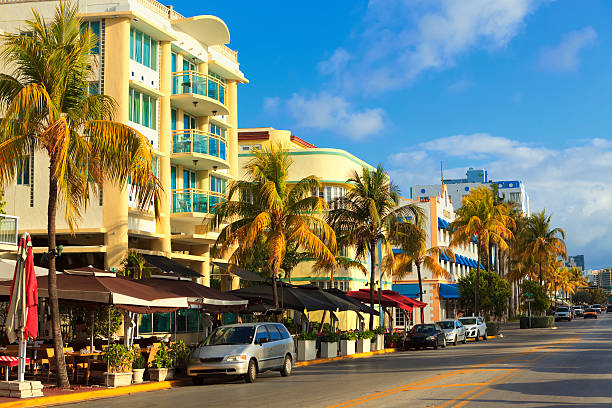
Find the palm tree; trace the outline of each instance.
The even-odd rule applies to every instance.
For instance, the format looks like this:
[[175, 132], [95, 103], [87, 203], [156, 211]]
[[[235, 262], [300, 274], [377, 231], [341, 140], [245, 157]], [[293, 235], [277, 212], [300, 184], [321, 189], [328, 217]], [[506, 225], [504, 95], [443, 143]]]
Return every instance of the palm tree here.
[[[397, 225], [404, 219], [414, 215], [416, 206], [412, 204], [400, 206], [400, 197], [398, 187], [390, 181], [383, 168], [380, 164], [374, 171], [364, 167], [360, 175], [356, 170], [347, 181], [350, 186], [345, 196], [338, 199], [334, 208], [328, 212], [328, 222], [333, 227], [342, 243], [355, 249], [355, 259], [365, 261], [370, 257], [370, 306], [374, 306], [375, 275], [377, 247], [379, 240], [387, 256], [392, 256], [390, 244], [390, 239], [397, 229]], [[374, 316], [372, 315], [368, 326], [373, 329]], [[383, 283], [379, 282], [379, 293]]]
[[228, 191], [228, 200], [217, 205], [213, 211], [214, 215], [209, 221], [209, 228], [218, 229], [225, 223], [215, 243], [214, 251], [222, 256], [231, 250], [230, 263], [236, 265], [241, 257], [260, 242], [268, 259], [269, 270], [273, 279], [273, 288], [275, 308], [279, 308], [277, 284], [277, 278], [289, 244], [293, 243], [311, 254], [315, 258], [330, 265], [335, 270], [334, 253], [336, 249], [336, 237], [334, 231], [321, 217], [328, 208], [327, 203], [321, 198], [311, 195], [312, 188], [318, 188], [320, 184], [314, 176], [307, 177], [292, 185], [287, 183], [288, 172], [292, 162], [287, 151], [280, 146], [271, 146], [268, 150], [254, 150], [255, 157], [246, 165], [250, 180], [231, 182]]
[[451, 241], [448, 247], [453, 248], [469, 244], [476, 238], [478, 258], [477, 265], [474, 297], [475, 315], [479, 315], [479, 286], [481, 262], [481, 250], [488, 254], [490, 241], [495, 244], [503, 253], [509, 249], [506, 241], [512, 237], [512, 233], [509, 228], [513, 226], [513, 220], [508, 214], [508, 207], [503, 204], [497, 204], [490, 189], [486, 186], [481, 186], [463, 198], [462, 207], [456, 210], [456, 217], [448, 228], [452, 233]]
[[122, 262], [123, 269], [122, 274], [127, 277], [138, 280], [143, 278], [150, 277], [150, 272], [145, 270], [145, 260], [141, 254], [135, 251], [129, 250]]
[[517, 255], [523, 258], [533, 256], [534, 259], [538, 266], [539, 278], [540, 285], [543, 285], [543, 275], [545, 264], [550, 256], [557, 257], [567, 258], [565, 242], [565, 231], [561, 228], [551, 228], [551, 216], [546, 214], [544, 209], [542, 211], [534, 214], [529, 217], [526, 224], [518, 237], [518, 248]]
[[[399, 246], [401, 250], [399, 254], [395, 254], [391, 268], [395, 277], [401, 278], [412, 270], [412, 263], [416, 266], [419, 288], [419, 297], [421, 302], [423, 302], [423, 292], [421, 270], [422, 265], [431, 271], [433, 277], [449, 279], [451, 275], [448, 271], [441, 266], [439, 262], [439, 253], [444, 252], [454, 260], [454, 254], [446, 247], [437, 247], [427, 248], [427, 234], [423, 226], [421, 221], [423, 217], [421, 213], [415, 213], [415, 222], [405, 222], [399, 225], [397, 233], [393, 237], [391, 241], [394, 246]], [[421, 308], [421, 322], [424, 322], [424, 308]]]
[[11, 75], [0, 74], [0, 104], [4, 114], [0, 124], [0, 184], [5, 186], [13, 181], [21, 161], [34, 152], [45, 152], [49, 159], [48, 234], [48, 277], [49, 299], [51, 306], [53, 339], [58, 371], [58, 386], [68, 386], [60, 328], [56, 276], [56, 215], [58, 198], [65, 208], [64, 216], [71, 229], [75, 228], [92, 194], [107, 183], [125, 184], [129, 176], [141, 209], [148, 207], [152, 200], [157, 215], [160, 190], [159, 182], [152, 172], [152, 149], [145, 137], [130, 127], [113, 121], [116, 104], [112, 98], [104, 95], [87, 95], [87, 81], [93, 71], [91, 51], [97, 40], [91, 31], [82, 32], [77, 8], [60, 3], [52, 21], [46, 22], [35, 10], [33, 19], [26, 22], [26, 27], [15, 34], [4, 34], [0, 60], [13, 71]]

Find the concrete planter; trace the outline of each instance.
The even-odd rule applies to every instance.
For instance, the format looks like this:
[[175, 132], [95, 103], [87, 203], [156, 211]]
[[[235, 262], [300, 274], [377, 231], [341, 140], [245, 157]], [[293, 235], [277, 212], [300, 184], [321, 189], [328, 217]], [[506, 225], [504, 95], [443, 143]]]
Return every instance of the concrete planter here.
[[356, 352], [359, 353], [363, 353], [370, 352], [371, 342], [372, 344], [371, 339], [358, 339], [357, 342], [357, 348]]
[[340, 343], [340, 355], [343, 356], [355, 354], [356, 346], [356, 341], [354, 340], [341, 340]]
[[133, 375], [132, 382], [135, 384], [142, 383], [145, 369], [143, 368], [141, 369], [133, 369], [132, 371]]
[[330, 343], [326, 342], [322, 342], [321, 345], [321, 358], [332, 358], [337, 356], [338, 347], [338, 343], [336, 342]]
[[316, 359], [316, 340], [298, 340], [298, 355], [297, 357], [298, 361], [307, 361]]
[[158, 382], [170, 380], [174, 379], [174, 368], [149, 368], [148, 371], [149, 375], [149, 379], [152, 381]]
[[384, 349], [384, 337], [383, 333], [378, 335], [374, 335], [376, 336], [372, 339], [372, 351], [376, 351]]
[[115, 387], [126, 386], [131, 385], [132, 381], [132, 371], [128, 372], [112, 373], [105, 372], [106, 384], [109, 387]]

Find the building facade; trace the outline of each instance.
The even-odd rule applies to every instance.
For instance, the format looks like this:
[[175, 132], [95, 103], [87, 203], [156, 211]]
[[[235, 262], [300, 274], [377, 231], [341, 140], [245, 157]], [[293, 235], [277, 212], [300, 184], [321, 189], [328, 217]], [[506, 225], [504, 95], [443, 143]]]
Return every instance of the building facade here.
[[[423, 301], [427, 303], [424, 313], [424, 323], [429, 323], [448, 318], [455, 318], [459, 311], [457, 279], [467, 275], [472, 268], [476, 268], [478, 259], [476, 239], [469, 243], [453, 250], [455, 260], [443, 253], [438, 254], [438, 264], [449, 273], [449, 277], [434, 276], [431, 270], [421, 264], [421, 276], [423, 291]], [[440, 193], [429, 197], [422, 197], [417, 200], [405, 199], [402, 204], [415, 204], [423, 210], [426, 235], [426, 245], [427, 249], [438, 247], [448, 248], [450, 243], [451, 235], [446, 227], [455, 219], [454, 206], [445, 184]], [[411, 271], [401, 278], [393, 280], [393, 289], [401, 294], [412, 298], [419, 299], [419, 287], [416, 267], [413, 263]], [[402, 327], [404, 317], [400, 310], [395, 312], [396, 324]], [[416, 308], [413, 317], [413, 323], [421, 323], [419, 314]]]
[[[225, 184], [238, 173], [237, 86], [247, 81], [240, 69], [236, 52], [226, 46], [230, 40], [229, 29], [220, 18], [208, 15], [185, 17], [155, 0], [121, 0], [114, 2], [85, 0], [78, 3], [84, 29], [90, 29], [99, 38], [92, 56], [95, 71], [88, 88], [91, 93], [102, 93], [113, 97], [118, 105], [115, 119], [136, 129], [148, 139], [155, 153], [153, 166], [164, 190], [158, 220], [150, 207], [145, 213], [138, 210], [129, 185], [106, 185], [92, 200], [73, 235], [58, 208], [57, 243], [64, 246], [64, 253], [58, 260], [58, 268], [92, 265], [108, 269], [117, 268], [129, 249], [188, 267], [201, 276], [201, 284], [210, 285], [210, 248], [217, 234], [205, 231], [204, 224], [216, 203], [225, 198]], [[15, 184], [6, 190], [7, 211], [21, 217], [19, 230], [31, 232], [37, 253], [46, 252], [46, 214], [48, 190], [48, 160], [45, 153], [35, 151], [24, 163]], [[11, 32], [21, 27], [34, 8], [45, 18], [52, 18], [59, 1], [13, 1], [0, 3], [0, 30]]]
[[566, 262], [565, 260], [565, 266], [569, 268], [575, 267], [580, 268], [581, 272], [585, 270], [585, 264], [584, 255], [576, 255], [574, 256], [569, 256], [567, 260]]
[[[466, 178], [460, 179], [444, 179], [442, 184], [446, 185], [450, 199], [453, 203], [456, 210], [462, 206], [462, 198], [470, 193], [470, 191], [484, 185], [488, 186], [493, 183], [497, 184], [499, 191], [499, 195], [507, 201], [516, 203], [526, 216], [530, 214], [529, 201], [529, 197], [527, 193], [523, 182], [519, 180], [494, 181], [488, 179], [488, 174], [486, 170], [469, 168], [466, 173]], [[442, 187], [441, 183], [432, 185], [416, 185], [411, 188], [411, 198], [415, 200], [440, 194]]]

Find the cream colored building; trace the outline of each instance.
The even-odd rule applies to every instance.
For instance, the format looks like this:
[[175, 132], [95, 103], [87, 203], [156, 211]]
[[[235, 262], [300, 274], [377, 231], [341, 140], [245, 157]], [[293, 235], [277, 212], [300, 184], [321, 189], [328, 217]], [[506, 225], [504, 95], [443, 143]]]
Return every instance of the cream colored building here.
[[[346, 192], [349, 185], [347, 181], [354, 171], [361, 172], [364, 167], [374, 171], [374, 167], [344, 150], [331, 148], [319, 148], [285, 130], [279, 130], [269, 127], [261, 128], [241, 128], [238, 132], [238, 139], [239, 147], [238, 160], [241, 171], [239, 177], [243, 179], [248, 178], [244, 166], [253, 156], [252, 149], [263, 149], [272, 145], [280, 145], [288, 151], [293, 163], [289, 171], [289, 183], [294, 183], [305, 177], [315, 175], [319, 180], [322, 186], [316, 193], [330, 203], [336, 198], [343, 196]], [[330, 278], [328, 273], [313, 271], [313, 261], [299, 263], [291, 273], [291, 282], [295, 284], [303, 284], [310, 283], [325, 288], [330, 288]], [[333, 286], [344, 291], [355, 290], [368, 287], [369, 276], [358, 270], [348, 270], [340, 268], [334, 275]], [[340, 327], [344, 329], [356, 328], [356, 316], [354, 312], [344, 312], [339, 314]], [[339, 249], [341, 255], [353, 258], [354, 254], [350, 248]], [[383, 277], [384, 289], [391, 289], [391, 283], [389, 278]], [[312, 313], [312, 319], [320, 318], [318, 313]], [[369, 260], [363, 264], [370, 271]]]
[[[215, 204], [225, 197], [225, 184], [238, 174], [237, 105], [237, 85], [248, 82], [240, 69], [236, 52], [226, 46], [230, 41], [229, 29], [220, 18], [208, 15], [185, 17], [155, 0], [121, 0], [110, 2], [85, 0], [77, 3], [86, 26], [99, 37], [94, 53], [95, 73], [89, 84], [90, 92], [111, 95], [118, 103], [116, 119], [137, 129], [149, 140], [155, 152], [154, 166], [164, 190], [160, 216], [157, 221], [152, 211], [139, 212], [128, 186], [104, 186], [102, 193], [91, 201], [73, 236], [58, 209], [57, 222], [58, 244], [64, 245], [64, 254], [58, 260], [59, 268], [91, 265], [116, 269], [128, 249], [168, 258], [192, 269], [202, 276], [201, 283], [210, 285], [210, 248], [217, 235], [205, 232], [202, 226]], [[20, 218], [19, 230], [32, 233], [37, 252], [46, 252], [46, 230], [48, 183], [48, 160], [43, 152], [34, 152], [22, 167], [15, 184], [6, 190], [6, 211]], [[0, 0], [0, 30], [11, 32], [21, 27], [33, 8], [47, 18], [51, 19], [59, 1], [40, 1]]]

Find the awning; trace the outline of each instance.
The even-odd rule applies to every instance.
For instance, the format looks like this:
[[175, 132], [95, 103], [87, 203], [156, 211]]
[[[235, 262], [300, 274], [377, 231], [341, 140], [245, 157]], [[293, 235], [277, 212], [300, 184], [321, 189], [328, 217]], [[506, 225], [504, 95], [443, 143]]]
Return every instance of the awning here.
[[241, 279], [252, 282], [267, 282], [263, 277], [256, 273], [239, 267], [234, 265], [230, 267], [230, 263], [213, 262], [213, 266], [214, 265], [222, 269], [227, 271], [232, 274], [237, 276]]
[[328, 289], [324, 289], [324, 291], [346, 300], [353, 303], [360, 308], [358, 311], [363, 313], [370, 314], [376, 314], [379, 312], [362, 302], [356, 299], [349, 296], [344, 292], [339, 289], [335, 288], [330, 288]]
[[442, 251], [440, 251], [439, 254], [439, 260], [448, 261], [450, 261], [450, 259], [446, 253]]
[[161, 270], [163, 272], [180, 276], [186, 277], [201, 278], [202, 276], [192, 269], [185, 266], [169, 258], [163, 256], [146, 254], [142, 254], [143, 258], [145, 259], [146, 263]]
[[418, 298], [420, 294], [419, 285], [418, 283], [414, 284], [393, 284], [392, 286], [392, 290], [397, 292], [400, 294], [409, 298]]
[[359, 311], [361, 308], [354, 303], [336, 295], [332, 293], [325, 291], [317, 286], [309, 285], [301, 285], [296, 287], [298, 289], [307, 291], [308, 294], [330, 303], [336, 306], [338, 311], [345, 311], [350, 310], [355, 311]]
[[[338, 309], [337, 305], [330, 302], [317, 296], [313, 296], [309, 291], [285, 284], [280, 283], [277, 285], [278, 293], [279, 307], [283, 309], [290, 309], [302, 311], [305, 310], [313, 311], [318, 310], [329, 310], [334, 311]], [[230, 294], [249, 300], [249, 308], [253, 305], [261, 304], [274, 305], [273, 289], [272, 285], [260, 285], [258, 286], [251, 286], [231, 291]]]
[[[381, 292], [380, 301], [379, 303], [379, 297], [377, 291], [374, 294], [374, 303], [379, 304], [383, 307], [394, 307], [403, 309], [408, 311], [412, 311], [413, 307], [407, 302], [403, 301], [395, 297]], [[361, 289], [358, 291], [351, 291], [347, 292], [347, 295], [365, 303], [370, 303], [370, 293], [369, 289]]]
[[449, 223], [449, 222], [445, 220], [440, 217], [438, 217], [438, 229], [442, 229], [444, 230], [448, 228], [450, 224]]
[[459, 298], [458, 284], [442, 284], [441, 282], [439, 289], [439, 296], [443, 298], [451, 299], [455, 299]]

